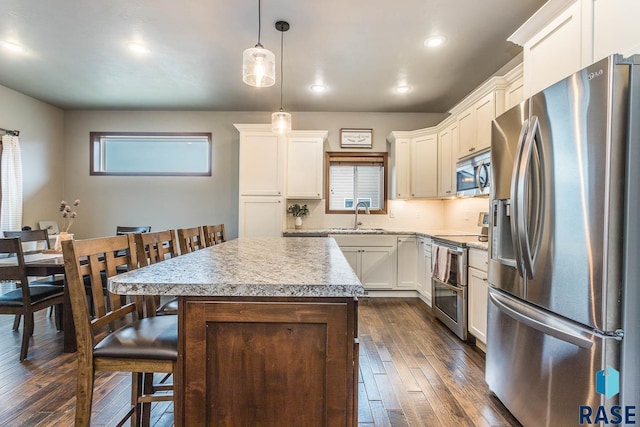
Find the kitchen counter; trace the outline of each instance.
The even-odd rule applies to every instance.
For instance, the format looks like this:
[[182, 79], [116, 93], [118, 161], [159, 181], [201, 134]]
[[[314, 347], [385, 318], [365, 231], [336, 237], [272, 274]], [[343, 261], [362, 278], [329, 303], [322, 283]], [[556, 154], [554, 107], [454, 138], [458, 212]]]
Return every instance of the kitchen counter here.
[[132, 271], [110, 278], [108, 282], [109, 290], [114, 293], [135, 295], [216, 296], [299, 297], [317, 297], [356, 296], [364, 294], [364, 289], [334, 240], [327, 238], [290, 238], [284, 239], [262, 238], [240, 238], [164, 261], [142, 269]]
[[[448, 230], [394, 230], [379, 228], [362, 228], [358, 229], [348, 228], [328, 228], [324, 229], [287, 229], [283, 231], [283, 237], [325, 237], [336, 234], [347, 235], [395, 235], [425, 237], [435, 237], [439, 235], [446, 235], [449, 240], [455, 240], [455, 235], [464, 236], [468, 236], [473, 233]], [[484, 250], [488, 250], [488, 242], [474, 241], [465, 241], [465, 245], [470, 248]]]
[[178, 358], [174, 372], [175, 424], [182, 426], [204, 426], [214, 420], [221, 425], [332, 425], [349, 426], [357, 424], [358, 344], [357, 335], [358, 295], [364, 294], [364, 289], [333, 238], [240, 238], [112, 277], [108, 282], [109, 290], [121, 294], [178, 295]]

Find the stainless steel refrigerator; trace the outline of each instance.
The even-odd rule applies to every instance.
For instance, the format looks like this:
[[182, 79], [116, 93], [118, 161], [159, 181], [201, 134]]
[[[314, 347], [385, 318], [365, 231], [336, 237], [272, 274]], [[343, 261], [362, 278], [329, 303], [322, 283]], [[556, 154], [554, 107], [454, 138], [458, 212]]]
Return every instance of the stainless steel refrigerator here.
[[[640, 183], [640, 55], [625, 59], [615, 54], [555, 84], [501, 115], [492, 122], [492, 177], [486, 379], [490, 389], [524, 426], [578, 426], [580, 405], [609, 409], [614, 405], [637, 405], [635, 412], [640, 412], [640, 273], [640, 231], [638, 226]], [[620, 371], [620, 393], [614, 396], [600, 395], [595, 375], [607, 366]]]

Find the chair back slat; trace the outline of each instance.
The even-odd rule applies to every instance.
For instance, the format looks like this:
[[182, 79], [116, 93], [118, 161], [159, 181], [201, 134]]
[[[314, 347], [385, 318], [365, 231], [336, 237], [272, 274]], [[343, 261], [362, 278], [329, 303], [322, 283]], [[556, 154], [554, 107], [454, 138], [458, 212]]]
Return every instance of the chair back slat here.
[[204, 238], [202, 230], [202, 227], [194, 227], [190, 228], [186, 228], [178, 229], [178, 239], [180, 247], [180, 253], [183, 255], [206, 247], [204, 242]]
[[205, 244], [208, 247], [225, 242], [226, 240], [226, 235], [225, 231], [224, 224], [220, 224], [216, 225], [207, 225], [203, 226], [203, 232], [204, 236]]
[[[82, 357], [92, 357], [93, 347], [102, 338], [104, 326], [108, 325], [112, 328], [118, 320], [126, 320], [125, 316], [134, 313], [139, 317], [142, 312], [142, 306], [139, 298], [134, 298], [132, 302], [123, 304], [120, 296], [104, 290], [103, 283], [107, 278], [118, 274], [117, 267], [127, 265], [129, 269], [137, 269], [137, 260], [133, 235], [121, 235], [119, 236], [85, 240], [74, 240], [64, 241], [62, 245], [67, 279], [78, 344], [78, 350]], [[85, 292], [85, 277], [88, 277], [94, 306], [94, 318], [91, 317]]]

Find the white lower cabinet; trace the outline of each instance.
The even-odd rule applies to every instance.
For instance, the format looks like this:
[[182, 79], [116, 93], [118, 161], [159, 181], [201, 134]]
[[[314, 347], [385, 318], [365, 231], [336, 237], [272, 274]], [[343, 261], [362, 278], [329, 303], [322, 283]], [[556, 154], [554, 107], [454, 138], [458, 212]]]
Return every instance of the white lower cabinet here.
[[413, 290], [417, 289], [418, 277], [418, 246], [416, 237], [397, 237], [397, 288], [402, 289]]
[[488, 290], [487, 271], [488, 255], [487, 251], [469, 249], [469, 256], [468, 279], [468, 330], [481, 344], [486, 344], [487, 322]]
[[431, 306], [431, 300], [432, 296], [431, 289], [432, 267], [431, 260], [431, 246], [432, 242], [430, 238], [420, 237], [418, 240], [418, 251], [417, 255], [418, 259], [417, 271], [418, 276], [417, 291], [421, 294], [428, 305]]
[[396, 251], [396, 236], [368, 236], [360, 235], [356, 236], [342, 235], [330, 235], [336, 240], [347, 260], [362, 283], [365, 289], [379, 290], [388, 290], [395, 289], [397, 281], [396, 278], [397, 264]]
[[239, 237], [279, 237], [282, 235], [283, 221], [283, 199], [280, 197], [258, 196], [240, 196], [239, 211]]

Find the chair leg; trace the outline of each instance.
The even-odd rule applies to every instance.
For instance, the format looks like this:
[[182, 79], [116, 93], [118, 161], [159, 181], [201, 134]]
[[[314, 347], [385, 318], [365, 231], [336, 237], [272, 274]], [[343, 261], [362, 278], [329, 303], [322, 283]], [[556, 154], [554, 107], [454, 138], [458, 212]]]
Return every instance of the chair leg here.
[[144, 388], [143, 384], [143, 380], [144, 374], [133, 372], [132, 375], [131, 398], [131, 403], [134, 408], [134, 410], [131, 416], [131, 427], [139, 427], [141, 424], [142, 404], [138, 400], [143, 393]]
[[[143, 393], [145, 395], [152, 394], [156, 391], [153, 389], [154, 385], [154, 373], [143, 373], [143, 380], [144, 384]], [[151, 411], [151, 402], [147, 402], [142, 404], [142, 411], [141, 415], [142, 427], [150, 427]]]
[[16, 314], [14, 318], [13, 329], [14, 331], [18, 331], [22, 315]]
[[33, 325], [34, 319], [32, 313], [24, 313], [24, 324], [23, 328], [22, 341], [20, 355], [20, 362], [27, 358], [29, 342], [33, 332]]
[[[55, 307], [55, 323], [57, 331], [62, 331], [63, 329], [62, 321], [63, 315], [63, 304], [57, 304]], [[53, 306], [49, 308], [53, 309]]]
[[87, 367], [82, 367], [79, 362], [76, 392], [76, 402], [75, 425], [78, 426], [90, 426], [94, 380], [93, 364]]

